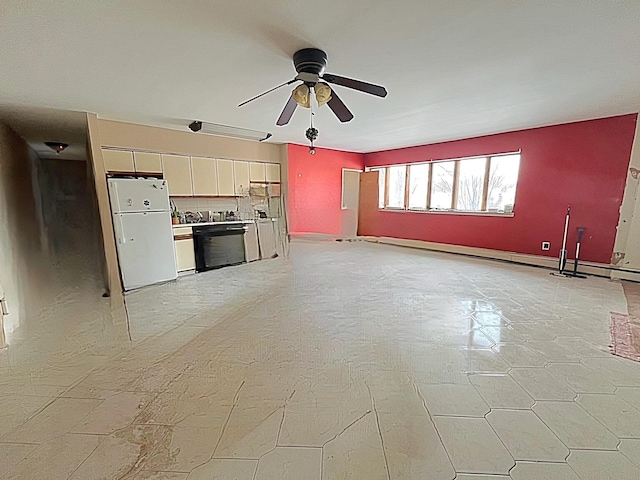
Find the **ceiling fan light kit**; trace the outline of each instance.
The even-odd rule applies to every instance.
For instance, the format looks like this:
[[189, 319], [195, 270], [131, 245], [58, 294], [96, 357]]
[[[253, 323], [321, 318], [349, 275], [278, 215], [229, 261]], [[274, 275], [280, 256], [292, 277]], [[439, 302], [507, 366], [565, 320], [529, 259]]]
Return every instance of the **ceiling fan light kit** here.
[[273, 135], [268, 132], [264, 132], [237, 127], [204, 122], [195, 120], [189, 125], [189, 129], [193, 132], [197, 132], [242, 139], [258, 141], [263, 142]]
[[[298, 105], [305, 108], [311, 108], [311, 91], [313, 90], [319, 107], [327, 104], [342, 124], [353, 119], [353, 115], [334, 90], [327, 83], [342, 86], [380, 97], [386, 97], [387, 93], [385, 87], [353, 79], [332, 74], [324, 73], [327, 62], [327, 56], [325, 52], [316, 48], [305, 48], [294, 53], [293, 58], [294, 67], [297, 73], [296, 77], [289, 81], [268, 90], [238, 105], [240, 107], [284, 86], [299, 82], [303, 82], [294, 89], [276, 123], [279, 126], [287, 125], [291, 119]], [[305, 133], [311, 143], [310, 153], [315, 153], [313, 142], [308, 132], [313, 131], [316, 139], [319, 131], [312, 126]]]

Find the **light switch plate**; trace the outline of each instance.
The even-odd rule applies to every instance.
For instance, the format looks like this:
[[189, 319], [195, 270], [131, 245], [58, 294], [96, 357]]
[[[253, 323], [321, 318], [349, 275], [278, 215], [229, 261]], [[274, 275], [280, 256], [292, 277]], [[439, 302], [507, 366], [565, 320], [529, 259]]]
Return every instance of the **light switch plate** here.
[[550, 242], [542, 242], [542, 247], [541, 247], [543, 251], [547, 251], [550, 250]]

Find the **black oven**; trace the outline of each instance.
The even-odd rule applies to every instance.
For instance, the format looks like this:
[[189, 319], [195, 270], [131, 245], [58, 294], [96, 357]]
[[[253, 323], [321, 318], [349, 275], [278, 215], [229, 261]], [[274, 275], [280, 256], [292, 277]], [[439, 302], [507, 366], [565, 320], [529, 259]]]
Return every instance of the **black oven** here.
[[196, 267], [196, 272], [201, 272], [226, 266], [240, 264], [246, 262], [245, 253], [244, 235], [246, 228], [244, 224], [238, 223], [230, 224], [208, 225], [202, 226], [193, 225], [193, 233]]

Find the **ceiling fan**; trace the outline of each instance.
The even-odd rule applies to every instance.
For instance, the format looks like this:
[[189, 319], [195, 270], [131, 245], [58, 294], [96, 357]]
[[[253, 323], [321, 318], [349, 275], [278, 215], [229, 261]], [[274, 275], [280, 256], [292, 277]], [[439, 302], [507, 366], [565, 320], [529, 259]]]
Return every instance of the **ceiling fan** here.
[[337, 94], [328, 84], [329, 83], [342, 86], [384, 98], [387, 94], [385, 87], [324, 72], [327, 62], [327, 56], [324, 51], [314, 48], [306, 48], [297, 51], [293, 56], [293, 61], [297, 74], [295, 78], [258, 95], [238, 105], [240, 107], [280, 88], [298, 82], [302, 82], [293, 91], [276, 123], [279, 127], [289, 123], [298, 105], [307, 108], [311, 108], [311, 93], [314, 92], [319, 107], [326, 103], [340, 121], [344, 123], [353, 119], [353, 115]]

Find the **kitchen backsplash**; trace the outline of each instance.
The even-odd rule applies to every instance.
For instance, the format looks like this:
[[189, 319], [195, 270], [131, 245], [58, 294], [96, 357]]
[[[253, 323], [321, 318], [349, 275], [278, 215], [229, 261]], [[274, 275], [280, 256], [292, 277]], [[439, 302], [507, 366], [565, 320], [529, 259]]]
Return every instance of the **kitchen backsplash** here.
[[206, 211], [210, 210], [215, 212], [224, 211], [238, 211], [238, 204], [236, 198], [218, 198], [196, 197], [171, 197], [171, 199], [180, 213], [191, 212]]
[[171, 201], [173, 202], [180, 213], [204, 211], [222, 212], [231, 211], [237, 212], [240, 217], [246, 220], [256, 218], [256, 210], [265, 212], [269, 217], [276, 218], [280, 217], [280, 197], [249, 197], [227, 198], [193, 197], [171, 197]]

